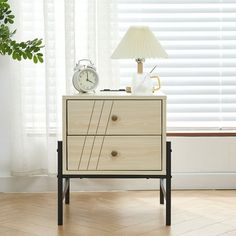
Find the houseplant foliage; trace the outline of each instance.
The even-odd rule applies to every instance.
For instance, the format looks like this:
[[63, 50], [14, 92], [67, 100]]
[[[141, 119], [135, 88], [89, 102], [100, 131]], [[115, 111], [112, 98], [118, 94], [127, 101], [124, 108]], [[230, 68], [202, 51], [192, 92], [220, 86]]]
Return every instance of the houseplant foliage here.
[[34, 38], [36, 39], [26, 41], [24, 42], [18, 42], [12, 38], [16, 32], [16, 30], [11, 30], [10, 27], [14, 23], [14, 19], [15, 17], [12, 13], [8, 0], [0, 0], [0, 54], [3, 55], [7, 55], [11, 56], [15, 60], [21, 61], [23, 59], [28, 60], [26, 59], [33, 60], [34, 63], [43, 62], [43, 55], [40, 51], [43, 46], [42, 43], [42, 39]]

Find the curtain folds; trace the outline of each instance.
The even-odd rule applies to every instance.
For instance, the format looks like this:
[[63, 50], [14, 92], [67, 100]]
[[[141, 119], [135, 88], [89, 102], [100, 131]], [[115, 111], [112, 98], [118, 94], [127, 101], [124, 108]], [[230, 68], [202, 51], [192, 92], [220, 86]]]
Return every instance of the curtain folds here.
[[72, 86], [71, 81], [75, 64], [79, 59], [86, 58], [90, 58], [95, 64], [100, 76], [100, 87], [111, 87], [117, 84], [112, 76], [110, 55], [111, 53], [109, 31], [110, 24], [109, 13], [111, 6], [108, 0], [98, 1], [102, 4], [97, 8], [97, 1], [88, 0], [39, 0], [35, 1], [27, 0], [11, 0], [10, 3], [16, 16], [17, 40], [26, 40], [36, 38], [42, 38], [45, 45], [44, 52], [44, 58], [45, 60], [43, 64], [34, 64], [28, 61], [17, 62], [10, 66], [14, 75], [11, 84], [11, 117], [10, 121], [11, 125], [11, 171], [12, 175], [56, 174], [57, 158], [56, 148], [57, 140], [61, 140], [62, 126], [62, 95], [76, 93]]
[[18, 63], [14, 63], [14, 74], [12, 82], [12, 92], [11, 139], [11, 171], [12, 175], [26, 175], [55, 173], [56, 169], [56, 146], [57, 140], [61, 138], [61, 98], [62, 94], [66, 93], [66, 79], [65, 72], [66, 68], [65, 59], [64, 5], [64, 1], [60, 0], [44, 0], [37, 1], [24, 0], [20, 1], [12, 1], [13, 10], [16, 12], [17, 32], [17, 36], [18, 40], [26, 40], [36, 38], [42, 38], [45, 45], [43, 50], [44, 56], [44, 64], [34, 64], [28, 61]]

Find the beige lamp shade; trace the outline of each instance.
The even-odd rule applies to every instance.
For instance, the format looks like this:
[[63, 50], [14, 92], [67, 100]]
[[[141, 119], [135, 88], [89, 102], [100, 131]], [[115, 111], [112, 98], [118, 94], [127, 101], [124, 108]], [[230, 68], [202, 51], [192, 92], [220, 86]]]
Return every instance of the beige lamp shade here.
[[158, 40], [149, 28], [150, 27], [144, 26], [134, 26], [130, 27], [113, 53], [111, 57], [113, 59], [127, 59], [132, 58], [136, 59], [155, 58], [167, 58], [168, 56], [164, 49]]

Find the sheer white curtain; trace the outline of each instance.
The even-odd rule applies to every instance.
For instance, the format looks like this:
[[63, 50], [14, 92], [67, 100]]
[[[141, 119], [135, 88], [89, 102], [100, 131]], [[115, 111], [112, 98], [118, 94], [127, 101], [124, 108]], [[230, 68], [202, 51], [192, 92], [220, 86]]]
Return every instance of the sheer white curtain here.
[[36, 37], [43, 38], [45, 46], [44, 51], [45, 63], [36, 65], [31, 62], [26, 62], [14, 63], [14, 74], [11, 89], [12, 100], [11, 119], [11, 171], [13, 175], [40, 174], [54, 173], [56, 169], [56, 142], [61, 136], [61, 95], [66, 93], [65, 60], [65, 55], [64, 8], [64, 1], [60, 0], [39, 0], [37, 1], [25, 0], [11, 2], [13, 10], [16, 14], [17, 36], [18, 40], [25, 40], [32, 39]]
[[44, 52], [45, 62], [42, 64], [34, 64], [28, 61], [12, 63], [11, 68], [14, 75], [11, 84], [11, 117], [10, 121], [11, 125], [11, 171], [13, 175], [50, 174], [56, 172], [57, 160], [57, 140], [61, 140], [62, 120], [62, 109], [61, 105], [62, 95], [76, 92], [72, 86], [71, 80], [75, 63], [78, 59], [85, 58], [90, 58], [96, 65], [99, 72], [101, 82], [100, 87], [114, 87], [116, 83], [112, 75], [112, 69], [110, 55], [110, 36], [109, 38], [110, 27], [109, 12], [112, 7], [108, 0], [97, 1], [89, 0], [39, 0], [35, 1], [29, 0], [11, 0], [10, 2], [16, 15], [17, 39], [22, 40], [32, 39], [36, 37], [43, 39], [45, 45]]
[[89, 58], [95, 63], [100, 77], [99, 88], [117, 88], [120, 86], [119, 71], [118, 63], [110, 58], [112, 51], [115, 47], [119, 39], [116, 17], [117, 13], [117, 0], [74, 0], [74, 23], [75, 43], [74, 41], [75, 49], [75, 58]]

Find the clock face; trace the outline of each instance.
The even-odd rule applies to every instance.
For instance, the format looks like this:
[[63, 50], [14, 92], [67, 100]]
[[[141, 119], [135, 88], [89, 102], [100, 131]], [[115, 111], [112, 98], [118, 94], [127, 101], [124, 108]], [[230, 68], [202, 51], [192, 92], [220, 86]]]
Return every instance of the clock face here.
[[97, 87], [98, 83], [98, 77], [97, 73], [93, 70], [88, 68], [79, 72], [77, 76], [77, 83], [79, 90], [81, 90], [85, 92], [94, 90]]

